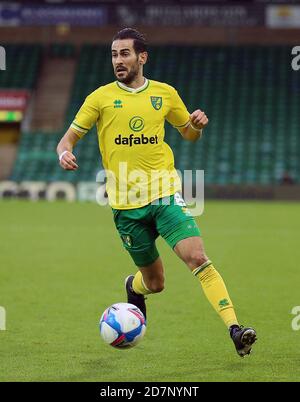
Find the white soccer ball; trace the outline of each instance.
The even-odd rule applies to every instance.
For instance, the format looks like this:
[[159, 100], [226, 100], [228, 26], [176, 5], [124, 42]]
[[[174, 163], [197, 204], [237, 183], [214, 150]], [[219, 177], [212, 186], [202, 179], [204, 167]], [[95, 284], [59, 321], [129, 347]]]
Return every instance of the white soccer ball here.
[[106, 309], [101, 317], [99, 325], [101, 337], [107, 343], [116, 348], [129, 348], [137, 345], [143, 339], [146, 329], [146, 321], [142, 312], [135, 305], [127, 303], [116, 303]]

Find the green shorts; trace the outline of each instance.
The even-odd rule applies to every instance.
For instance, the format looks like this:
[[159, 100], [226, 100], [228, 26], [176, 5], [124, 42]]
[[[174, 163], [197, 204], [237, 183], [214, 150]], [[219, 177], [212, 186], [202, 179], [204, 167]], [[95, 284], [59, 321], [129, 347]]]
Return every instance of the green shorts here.
[[138, 267], [143, 267], [151, 264], [158, 258], [159, 254], [155, 244], [155, 241], [160, 234], [173, 249], [178, 241], [190, 237], [201, 235], [198, 226], [186, 205], [180, 194], [177, 193], [169, 197], [161, 198], [155, 202], [140, 208], [125, 210], [113, 209], [114, 221], [117, 229], [125, 247]]

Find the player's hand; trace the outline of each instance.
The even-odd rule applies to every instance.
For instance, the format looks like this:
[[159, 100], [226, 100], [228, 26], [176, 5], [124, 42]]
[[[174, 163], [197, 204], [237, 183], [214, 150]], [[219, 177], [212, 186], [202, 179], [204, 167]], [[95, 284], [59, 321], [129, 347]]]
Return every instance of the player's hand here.
[[190, 120], [193, 126], [197, 129], [203, 129], [207, 125], [209, 120], [208, 119], [205, 113], [199, 109], [195, 111], [190, 115]]
[[68, 170], [75, 170], [79, 167], [78, 166], [76, 163], [76, 159], [75, 155], [68, 151], [62, 156], [62, 157], [60, 161], [60, 165], [63, 169]]

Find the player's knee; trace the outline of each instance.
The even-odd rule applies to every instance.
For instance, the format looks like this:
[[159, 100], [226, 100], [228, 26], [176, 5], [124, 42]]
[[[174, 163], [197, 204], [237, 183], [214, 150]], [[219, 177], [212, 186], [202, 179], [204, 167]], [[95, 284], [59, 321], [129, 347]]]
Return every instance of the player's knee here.
[[198, 250], [191, 252], [189, 256], [187, 257], [186, 262], [189, 267], [189, 268], [193, 269], [199, 267], [203, 264], [208, 260], [208, 258], [205, 253], [201, 250]]

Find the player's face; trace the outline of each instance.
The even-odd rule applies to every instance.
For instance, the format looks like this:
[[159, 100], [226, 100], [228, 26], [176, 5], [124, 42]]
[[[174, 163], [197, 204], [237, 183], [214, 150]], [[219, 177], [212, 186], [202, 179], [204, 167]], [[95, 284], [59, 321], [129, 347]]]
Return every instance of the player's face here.
[[112, 62], [115, 76], [119, 82], [126, 84], [130, 84], [137, 76], [143, 63], [143, 54], [137, 55], [133, 47], [133, 39], [124, 39], [122, 40], [115, 40], [112, 44]]

